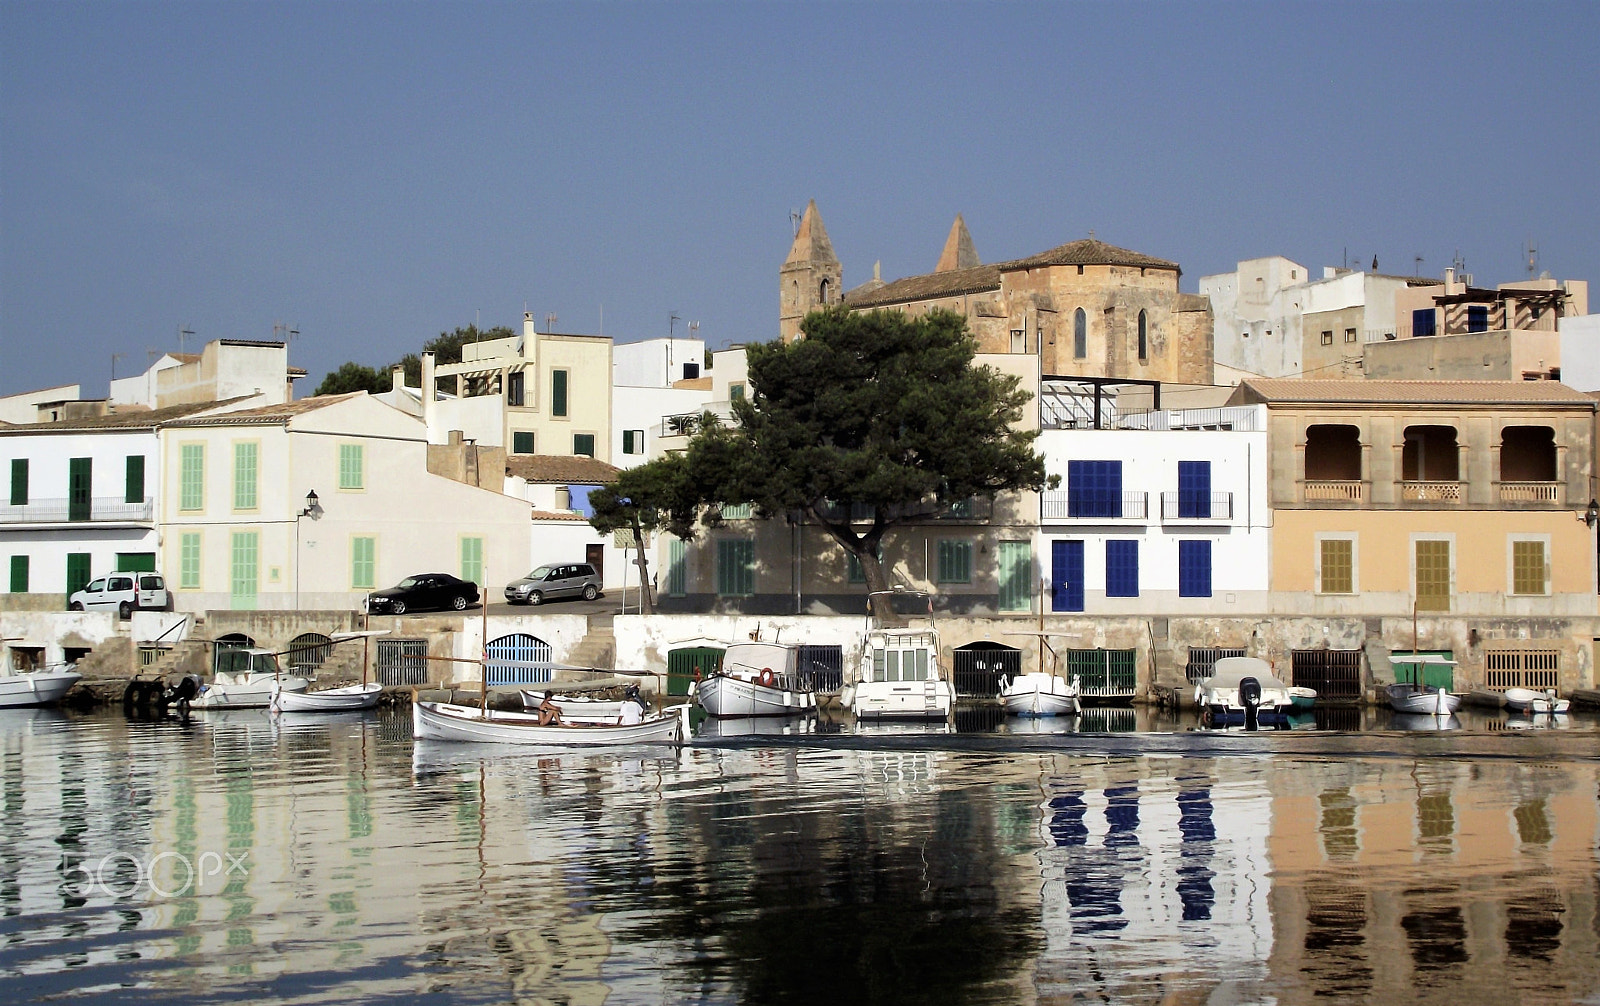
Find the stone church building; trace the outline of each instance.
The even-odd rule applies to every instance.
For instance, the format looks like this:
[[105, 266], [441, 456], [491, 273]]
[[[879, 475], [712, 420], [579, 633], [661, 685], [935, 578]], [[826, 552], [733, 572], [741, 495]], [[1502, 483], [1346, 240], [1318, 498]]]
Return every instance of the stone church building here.
[[1124, 249], [1088, 237], [1024, 258], [984, 266], [963, 220], [958, 214], [933, 272], [885, 283], [879, 277], [845, 292], [842, 286], [842, 269], [813, 200], [807, 207], [789, 253], [780, 270], [780, 334], [786, 342], [799, 336], [802, 319], [810, 310], [842, 302], [854, 310], [890, 309], [918, 315], [939, 307], [964, 315], [982, 353], [1037, 354], [1044, 375], [1148, 380], [1208, 386], [1213, 380], [1213, 317], [1207, 297], [1179, 292], [1180, 267], [1176, 263]]

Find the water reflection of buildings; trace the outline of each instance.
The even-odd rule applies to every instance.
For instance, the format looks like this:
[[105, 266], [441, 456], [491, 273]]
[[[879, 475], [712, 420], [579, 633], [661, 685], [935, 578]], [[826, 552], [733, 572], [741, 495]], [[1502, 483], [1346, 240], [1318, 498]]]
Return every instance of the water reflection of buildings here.
[[1600, 839], [1596, 767], [1590, 762], [1543, 763], [1487, 760], [1460, 763], [1430, 758], [1422, 761], [1313, 762], [1275, 773], [1271, 854], [1275, 870], [1270, 901], [1277, 935], [1271, 957], [1272, 980], [1282, 1003], [1322, 1001], [1328, 996], [1375, 1001], [1573, 1001], [1600, 988], [1600, 924], [1596, 849]]

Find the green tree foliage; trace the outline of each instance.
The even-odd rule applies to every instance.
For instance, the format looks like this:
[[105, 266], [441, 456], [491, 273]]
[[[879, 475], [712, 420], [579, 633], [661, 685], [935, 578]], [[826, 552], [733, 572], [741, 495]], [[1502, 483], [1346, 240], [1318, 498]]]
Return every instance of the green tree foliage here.
[[641, 583], [641, 612], [652, 613], [654, 608], [644, 534], [666, 531], [684, 539], [693, 538], [700, 500], [683, 454], [673, 453], [619, 473], [617, 481], [593, 490], [588, 498], [594, 512], [590, 524], [603, 534], [624, 528], [632, 534]]
[[[376, 369], [352, 362], [348, 362], [326, 376], [315, 393], [319, 395], [365, 390], [375, 394], [390, 391], [392, 384], [390, 374], [393, 365]], [[441, 334], [424, 344], [422, 352], [433, 352], [439, 365], [462, 362], [462, 348], [469, 343], [515, 337], [516, 333], [506, 326], [496, 326], [487, 330], [480, 330], [473, 324]], [[408, 353], [396, 363], [403, 368], [406, 384], [412, 387], [420, 387], [421, 362], [419, 353]]]
[[[1019, 387], [1019, 379], [973, 363], [976, 348], [961, 316], [941, 310], [916, 319], [897, 312], [853, 313], [841, 307], [811, 313], [801, 325], [804, 337], [792, 343], [756, 344], [746, 349], [750, 392], [743, 401], [732, 402], [737, 424], [729, 428], [706, 422], [686, 452], [692, 479], [705, 503], [752, 502], [765, 518], [797, 510], [822, 526], [863, 568], [869, 593], [889, 589], [878, 555], [883, 536], [895, 527], [928, 520], [969, 498], [1046, 487], [1045, 461], [1031, 449], [1038, 432], [1014, 429], [1032, 395]], [[850, 521], [849, 503], [869, 505], [872, 520]]]
[[313, 393], [318, 396], [341, 394], [359, 391], [366, 391], [373, 394], [383, 393], [391, 389], [392, 383], [387, 371], [380, 372], [374, 368], [352, 362], [346, 362], [338, 370], [328, 373]]

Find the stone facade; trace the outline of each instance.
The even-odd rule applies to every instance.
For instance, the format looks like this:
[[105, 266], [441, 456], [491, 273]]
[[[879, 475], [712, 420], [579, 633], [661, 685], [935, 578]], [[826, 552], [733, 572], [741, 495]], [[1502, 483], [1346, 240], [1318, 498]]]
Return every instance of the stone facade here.
[[[966, 318], [981, 354], [1028, 354], [1038, 358], [1044, 374], [1151, 380], [1206, 385], [1212, 381], [1212, 316], [1207, 299], [1179, 292], [1180, 267], [1175, 263], [1119, 248], [1092, 238], [1071, 242], [1030, 257], [983, 266], [964, 220], [957, 216], [933, 273], [886, 282], [876, 278], [843, 294], [844, 304], [858, 310], [887, 309], [919, 315], [935, 309], [952, 310]], [[780, 331], [786, 342], [796, 337], [806, 312], [836, 303], [842, 270], [813, 202], [808, 206], [791, 249], [780, 271]]]

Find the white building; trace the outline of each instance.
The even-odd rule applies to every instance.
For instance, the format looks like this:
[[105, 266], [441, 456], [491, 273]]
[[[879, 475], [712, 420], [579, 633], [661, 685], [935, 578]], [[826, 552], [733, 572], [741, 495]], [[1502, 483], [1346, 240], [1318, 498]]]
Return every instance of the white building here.
[[51, 404], [79, 400], [81, 393], [80, 386], [76, 384], [65, 385], [25, 392], [0, 397], [0, 422], [12, 424], [29, 424], [44, 421], [49, 421], [53, 418], [47, 412], [41, 415], [40, 406], [47, 406]]
[[510, 579], [523, 573], [530, 550], [529, 503], [428, 472], [426, 431], [421, 422], [362, 393], [308, 399], [228, 414], [179, 420], [161, 429], [160, 561], [179, 610], [330, 608], [358, 607], [365, 593], [421, 572], [448, 572], [488, 586], [491, 597]]
[[64, 607], [65, 598], [95, 577], [116, 570], [157, 570], [163, 461], [158, 434], [162, 423], [249, 403], [237, 399], [234, 403], [203, 403], [53, 422], [0, 427], [0, 478], [6, 481], [6, 495], [0, 499], [0, 556], [4, 556], [8, 607]]
[[1561, 382], [1579, 391], [1592, 392], [1600, 391], [1600, 313], [1561, 318], [1559, 324]]
[[617, 386], [666, 388], [676, 386], [680, 381], [701, 379], [705, 356], [705, 342], [697, 338], [660, 338], [613, 346], [613, 384]]
[[1044, 456], [1048, 473], [1061, 476], [1061, 487], [1040, 493], [1037, 554], [1047, 581], [1049, 611], [1112, 615], [1186, 615], [1267, 611], [1270, 530], [1269, 521], [1265, 411], [1259, 406], [1161, 411], [1107, 417], [1100, 429], [1073, 428], [1053, 419], [1049, 384], [1042, 399], [1043, 429], [1034, 447]]

